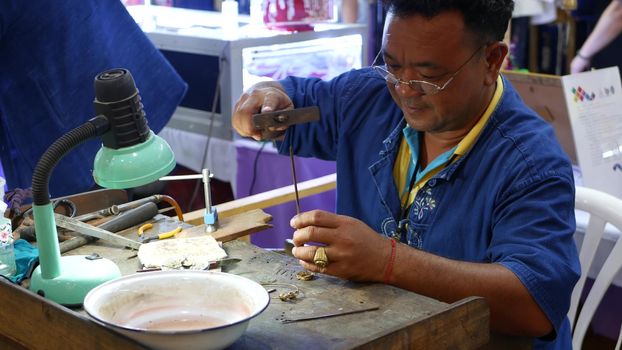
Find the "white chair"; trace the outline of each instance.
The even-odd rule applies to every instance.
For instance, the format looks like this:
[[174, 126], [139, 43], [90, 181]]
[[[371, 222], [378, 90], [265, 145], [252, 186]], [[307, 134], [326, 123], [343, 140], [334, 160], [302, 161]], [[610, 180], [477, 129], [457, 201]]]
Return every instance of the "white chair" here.
[[[585, 235], [579, 255], [582, 271], [581, 276], [573, 291], [568, 316], [572, 325], [575, 318], [580, 297], [589, 271], [607, 223], [614, 226], [622, 232], [622, 199], [597, 190], [583, 187], [576, 187], [575, 209], [588, 212], [590, 216]], [[581, 349], [586, 332], [598, 306], [616, 274], [622, 266], [622, 239], [619, 238], [602, 266], [588, 295], [574, 327], [572, 343], [575, 350]], [[615, 348], [620, 350], [620, 344], [622, 340], [622, 328]]]

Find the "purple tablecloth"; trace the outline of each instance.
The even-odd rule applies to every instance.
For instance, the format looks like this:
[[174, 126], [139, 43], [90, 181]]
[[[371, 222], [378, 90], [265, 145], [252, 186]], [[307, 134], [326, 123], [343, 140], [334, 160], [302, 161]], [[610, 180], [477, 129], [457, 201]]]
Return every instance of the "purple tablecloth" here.
[[[290, 161], [288, 156], [278, 155], [272, 148], [270, 144], [266, 145], [264, 150], [257, 156], [259, 149], [258, 145], [236, 144], [237, 158], [236, 197], [240, 198], [293, 184]], [[273, 219], [271, 223], [274, 227], [251, 236], [251, 243], [264, 248], [283, 248], [285, 239], [292, 237], [293, 230], [289, 225], [289, 221], [296, 213], [295, 202], [291, 202], [264, 209], [264, 211], [272, 215]], [[336, 171], [335, 162], [308, 158], [295, 157], [296, 173], [298, 182], [304, 181], [330, 174]], [[335, 212], [335, 190], [325, 192], [302, 199], [300, 203], [301, 211], [307, 211], [315, 209], [320, 209]]]

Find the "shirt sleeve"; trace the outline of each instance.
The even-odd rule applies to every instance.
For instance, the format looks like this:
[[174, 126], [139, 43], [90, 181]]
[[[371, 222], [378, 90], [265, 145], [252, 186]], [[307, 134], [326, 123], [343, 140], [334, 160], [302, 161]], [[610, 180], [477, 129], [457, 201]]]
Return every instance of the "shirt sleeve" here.
[[580, 274], [577, 252], [573, 237], [575, 230], [574, 203], [574, 187], [571, 179], [549, 170], [520, 183], [515, 183], [502, 195], [496, 208], [493, 235], [488, 253], [492, 262], [500, 263], [515, 273], [547, 316], [558, 333], [566, 317], [570, 302], [571, 292]]

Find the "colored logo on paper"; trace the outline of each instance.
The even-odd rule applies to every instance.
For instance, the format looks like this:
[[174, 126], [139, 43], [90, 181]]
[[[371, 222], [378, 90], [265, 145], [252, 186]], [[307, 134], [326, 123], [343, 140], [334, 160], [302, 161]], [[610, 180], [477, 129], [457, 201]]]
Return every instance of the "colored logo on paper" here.
[[593, 101], [596, 97], [595, 93], [592, 92], [592, 93], [585, 91], [582, 87], [578, 86], [577, 88], [572, 88], [572, 92], [574, 96], [574, 102], [577, 103], [582, 102]]

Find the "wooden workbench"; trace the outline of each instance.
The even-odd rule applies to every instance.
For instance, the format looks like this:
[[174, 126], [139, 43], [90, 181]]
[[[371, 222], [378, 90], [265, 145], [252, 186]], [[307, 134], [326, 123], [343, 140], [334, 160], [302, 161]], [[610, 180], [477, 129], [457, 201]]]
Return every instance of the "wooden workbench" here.
[[[232, 241], [223, 245], [229, 256], [243, 259], [230, 267], [227, 271], [261, 282], [269, 282], [278, 290], [272, 294], [270, 305], [262, 314], [252, 320], [247, 331], [231, 348], [236, 349], [346, 349], [358, 347], [387, 349], [408, 347], [440, 349], [444, 348], [475, 349], [487, 343], [489, 336], [489, 313], [487, 303], [482, 298], [469, 298], [450, 305], [387, 285], [354, 283], [323, 275], [311, 281], [298, 281], [295, 274], [302, 269], [294, 258], [278, 253], [264, 250], [245, 242]], [[71, 310], [14, 285], [0, 281], [0, 297], [4, 304], [0, 310], [0, 332], [4, 338], [0, 345], [22, 346], [31, 349], [69, 349], [106, 348], [125, 349], [142, 348], [138, 344], [89, 320], [82, 310]], [[70, 254], [89, 254], [95, 252], [116, 262], [125, 275], [139, 268], [139, 263], [130, 250], [116, 248], [99, 242], [73, 250]], [[281, 322], [281, 318], [337, 311], [341, 308], [363, 307], [376, 304], [380, 309], [356, 314], [285, 324]], [[282, 302], [277, 293], [294, 289], [289, 285], [296, 285], [300, 291], [299, 298], [292, 302]]]
[[[353, 283], [325, 275], [317, 275], [313, 281], [299, 281], [295, 274], [303, 269], [294, 258], [280, 253], [264, 250], [245, 242], [237, 240], [225, 243], [223, 247], [230, 257], [242, 259], [238, 263], [228, 266], [225, 272], [241, 275], [261, 283], [272, 283], [266, 289], [277, 288], [271, 295], [271, 302], [264, 312], [252, 320], [246, 332], [231, 348], [238, 349], [346, 349], [354, 348], [381, 349], [411, 348], [422, 349], [465, 349], [488, 348], [521, 349], [530, 347], [531, 340], [497, 336], [489, 333], [489, 308], [484, 299], [475, 297], [448, 304], [388, 285]], [[83, 310], [68, 309], [0, 278], [0, 348], [57, 349], [141, 349], [143, 346], [90, 320]], [[141, 268], [135, 251], [120, 248], [100, 241], [72, 250], [68, 254], [88, 255], [96, 253], [115, 262], [125, 276]], [[377, 310], [328, 318], [283, 324], [282, 319], [300, 316], [309, 316], [377, 305]], [[263, 195], [244, 199], [245, 210], [265, 207]], [[240, 206], [230, 202], [218, 210], [222, 218], [235, 215]], [[295, 301], [282, 302], [277, 294], [293, 290], [292, 284], [300, 291]], [[280, 193], [269, 197], [270, 205], [274, 205], [276, 200], [285, 201], [294, 195]], [[198, 225], [201, 212], [184, 215], [185, 221]], [[136, 236], [136, 228], [120, 232], [128, 237]], [[308, 190], [302, 182], [302, 195], [320, 186], [311, 186]], [[334, 183], [334, 179], [327, 179], [328, 183]]]

